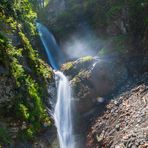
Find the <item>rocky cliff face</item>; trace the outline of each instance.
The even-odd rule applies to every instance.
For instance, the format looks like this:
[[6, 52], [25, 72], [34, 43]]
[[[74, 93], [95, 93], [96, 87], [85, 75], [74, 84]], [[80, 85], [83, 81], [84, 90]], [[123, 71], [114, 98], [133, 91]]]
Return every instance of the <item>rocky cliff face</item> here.
[[[117, 0], [109, 1], [95, 0], [81, 1], [83, 0], [71, 1], [65, 1], [53, 0], [44, 10], [43, 15], [39, 15], [51, 28], [58, 37], [66, 40], [72, 32], [76, 30], [78, 26], [85, 20], [89, 27], [97, 33], [98, 37], [104, 40], [103, 45], [98, 49], [99, 53], [99, 58], [88, 57], [82, 58], [72, 62], [65, 63], [62, 67], [63, 72], [69, 77], [74, 93], [74, 103], [76, 104], [77, 114], [75, 115], [77, 120], [76, 129], [80, 133], [85, 132], [82, 125], [87, 125], [89, 113], [95, 108], [99, 109], [105, 106], [99, 102], [112, 98], [111, 96], [118, 90], [120, 86], [129, 80], [128, 73], [132, 76], [140, 72], [144, 72], [148, 70], [148, 48], [147, 40], [148, 36], [147, 21], [147, 2], [143, 0], [139, 1], [129, 1], [132, 3], [123, 3], [119, 4]], [[0, 43], [1, 47], [0, 52], [0, 139], [0, 147], [51, 147], [51, 143], [56, 139], [55, 133], [55, 129], [52, 125], [53, 120], [49, 116], [46, 107], [51, 107], [50, 102], [55, 102], [56, 91], [53, 71], [44, 61], [38, 52], [42, 50], [39, 44], [34, 22], [37, 16], [32, 8], [32, 4], [28, 1], [21, 1], [21, 3], [16, 3], [16, 1], [0, 1]], [[87, 146], [92, 148], [106, 145], [108, 147], [124, 147], [133, 145], [132, 140], [136, 141], [136, 146], [143, 146], [147, 147], [147, 132], [144, 128], [144, 134], [141, 134], [144, 127], [147, 123], [146, 117], [147, 101], [147, 77], [143, 76], [141, 81], [141, 74], [139, 79], [132, 83], [127, 83], [127, 90], [121, 90], [120, 93], [124, 91], [123, 95], [119, 94], [116, 100], [109, 102], [107, 109], [101, 116], [98, 115], [97, 120], [93, 126], [88, 136]], [[49, 16], [46, 20], [45, 14]], [[98, 110], [97, 114], [101, 114]], [[135, 122], [131, 122], [134, 118]], [[140, 141], [138, 138], [140, 135]]]
[[[15, 144], [17, 143], [21, 143], [23, 148], [28, 142], [29, 145], [33, 144], [28, 140], [34, 140], [38, 133], [43, 133], [52, 127], [52, 120], [49, 116], [45, 105], [48, 99], [52, 97], [52, 93], [48, 93], [48, 85], [53, 82], [54, 82], [52, 69], [39, 57], [38, 52], [40, 47], [34, 45], [37, 35], [35, 27], [34, 20], [36, 18], [36, 14], [33, 10], [30, 1], [24, 1], [20, 3], [16, 3], [16, 1], [0, 1], [0, 43], [1, 47], [0, 52], [0, 109], [0, 147], [16, 147]], [[36, 46], [37, 50], [34, 49]]]
[[2, 76], [1, 74], [0, 79], [0, 83], [1, 81], [0, 86], [0, 97], [1, 95], [0, 102], [0, 108], [2, 113], [3, 111], [3, 109], [8, 110], [15, 104], [12, 103], [16, 102], [13, 100], [15, 100], [16, 90], [14, 80], [6, 76]]
[[147, 73], [143, 74], [145, 75], [139, 77], [135, 77], [134, 80], [129, 80], [127, 84], [126, 85], [122, 87], [118, 93], [113, 99], [107, 106], [106, 110], [99, 116], [96, 119], [94, 125], [93, 123], [91, 129], [89, 132], [87, 139], [87, 145], [86, 147], [90, 148], [95, 147], [99, 148], [103, 147], [120, 148], [133, 147], [137, 147], [146, 148], [148, 145], [147, 137], [148, 133], [147, 126], [146, 126], [148, 121], [147, 118], [147, 111], [148, 103], [147, 105], [148, 93], [148, 80]]
[[69, 76], [74, 93], [75, 101], [77, 109], [79, 112], [79, 114], [83, 114], [90, 111], [94, 106], [97, 102], [97, 99], [103, 97], [107, 98], [109, 95], [119, 88], [124, 81], [128, 78], [128, 73], [126, 67], [118, 61], [113, 61], [106, 59], [97, 58], [89, 57], [85, 57], [77, 60], [76, 61], [67, 63], [63, 65], [62, 69], [67, 76]]
[[[148, 46], [144, 42], [147, 31], [147, 9], [148, 5], [145, 0], [138, 1], [134, 1], [134, 0], [126, 2], [115, 0], [110, 0], [112, 1], [106, 0], [107, 1], [97, 0], [80, 1], [76, 1], [65, 1], [66, 9], [55, 17], [53, 17], [54, 21], [45, 19], [45, 23], [48, 24], [49, 28], [54, 32], [61, 42], [61, 46], [63, 41], [64, 40], [68, 40], [72, 33], [78, 32], [82, 31], [81, 30], [80, 24], [83, 24], [83, 28], [86, 23], [88, 27], [96, 33], [99, 39], [104, 40], [100, 47], [98, 47], [98, 55], [108, 56], [112, 55], [116, 55], [120, 57], [125, 63], [127, 62], [130, 67], [133, 67], [133, 72], [146, 70], [146, 65], [140, 66], [142, 63], [146, 63], [145, 60], [147, 56], [145, 48]], [[61, 7], [62, 2], [58, 2], [57, 7]], [[47, 9], [50, 10], [52, 5], [48, 4]], [[52, 13], [48, 12], [49, 16], [52, 16]], [[56, 13], [56, 10], [53, 11]]]

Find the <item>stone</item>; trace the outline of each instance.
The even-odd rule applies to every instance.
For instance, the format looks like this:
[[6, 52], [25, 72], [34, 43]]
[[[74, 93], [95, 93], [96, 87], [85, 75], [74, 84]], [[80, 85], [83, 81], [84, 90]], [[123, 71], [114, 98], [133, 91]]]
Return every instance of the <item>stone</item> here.
[[90, 82], [93, 84], [95, 91], [96, 92], [98, 96], [106, 96], [110, 94], [112, 92], [124, 82], [127, 78], [127, 71], [125, 67], [125, 66], [120, 63], [116, 63], [116, 61], [99, 60], [92, 71], [91, 70], [90, 78]]
[[14, 83], [12, 79], [6, 76], [0, 76], [0, 83], [1, 81], [0, 86], [0, 108], [4, 108], [4, 106], [6, 110], [7, 109], [11, 108], [14, 102], [13, 99], [14, 99], [16, 94], [15, 95], [16, 91], [15, 93], [15, 87]]
[[69, 77], [73, 91], [74, 101], [75, 101], [75, 105], [80, 114], [82, 114], [90, 111], [94, 106], [94, 105], [99, 104], [98, 99], [99, 98], [101, 98], [101, 102], [100, 103], [105, 100], [103, 98], [105, 98], [122, 85], [123, 83], [127, 78], [127, 71], [125, 66], [117, 61], [113, 61], [105, 59], [101, 59], [97, 57], [86, 56], [88, 57], [81, 58], [75, 61], [71, 62], [65, 63], [62, 67], [63, 72]]
[[7, 74], [8, 72], [8, 70], [2, 66], [0, 66], [0, 74]]

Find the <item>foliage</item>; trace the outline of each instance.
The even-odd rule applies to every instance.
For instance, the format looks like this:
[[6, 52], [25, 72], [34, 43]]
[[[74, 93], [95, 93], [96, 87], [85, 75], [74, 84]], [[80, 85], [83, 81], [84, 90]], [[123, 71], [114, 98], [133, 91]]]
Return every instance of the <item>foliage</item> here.
[[119, 55], [124, 55], [127, 51], [129, 43], [130, 45], [129, 41], [130, 42], [129, 38], [125, 35], [120, 35], [113, 37], [109, 40], [111, 41], [106, 41], [110, 43], [107, 44], [106, 42], [107, 46], [104, 46], [98, 53], [99, 58], [101, 56], [105, 56], [116, 55], [114, 54]]
[[24, 49], [27, 59], [28, 57], [29, 65], [30, 65], [32, 70], [35, 70], [34, 73], [40, 76], [41, 74], [43, 77], [44, 78], [48, 79], [47, 78], [51, 79], [52, 78], [52, 74], [51, 69], [47, 68], [48, 67], [46, 64], [46, 67], [44, 63], [40, 58], [39, 60], [37, 51], [33, 50], [33, 49], [28, 39], [23, 32], [19, 32], [19, 35], [21, 39], [22, 43], [23, 47], [24, 45]]
[[[68, 35], [69, 34], [80, 27], [78, 26], [82, 23], [88, 23], [91, 27], [95, 28], [95, 29], [99, 27], [103, 28], [106, 23], [106, 11], [107, 7], [105, 4], [105, 2], [101, 2], [97, 0], [89, 0], [81, 1], [81, 2], [78, 0], [71, 0], [66, 2], [66, 5], [68, 5], [66, 10], [60, 13], [59, 15], [49, 22], [49, 24], [50, 28], [60, 36], [65, 37], [63, 36]], [[67, 23], [65, 23], [66, 21]], [[68, 19], [68, 22], [67, 21]], [[63, 34], [64, 32], [64, 35]]]
[[23, 104], [19, 104], [21, 114], [22, 114], [24, 119], [27, 120], [29, 119], [29, 115], [28, 108]]
[[6, 66], [6, 57], [5, 50], [1, 50], [4, 48], [5, 48], [7, 40], [7, 38], [5, 38], [0, 32], [0, 43], [1, 47], [0, 54], [0, 63]]
[[66, 71], [71, 69], [73, 66], [73, 62], [69, 62], [65, 64], [63, 64], [62, 69], [62, 70]]
[[0, 144], [4, 144], [2, 143], [9, 144], [10, 142], [10, 137], [9, 133], [7, 129], [3, 127], [0, 127]]
[[81, 58], [81, 63], [88, 62], [92, 61], [93, 59], [93, 57], [91, 56], [88, 56]]
[[36, 30], [35, 28], [34, 21], [36, 18], [37, 17], [35, 12], [32, 10], [32, 6], [30, 2], [28, 1], [30, 0], [21, 0], [23, 1], [18, 0], [14, 0], [13, 8], [15, 16], [16, 19], [22, 22], [23, 22], [24, 27], [26, 32], [28, 32], [32, 35], [35, 35], [35, 30]]
[[[45, 110], [42, 101], [42, 93], [40, 93], [39, 84], [28, 74], [26, 72], [21, 64], [19, 63], [18, 58], [19, 57], [15, 54], [15, 48], [10, 45], [9, 45], [7, 49], [7, 54], [10, 61], [10, 68], [12, 76], [15, 78], [16, 82], [21, 94], [20, 95], [18, 99], [17, 101], [16, 99], [16, 107], [15, 109], [19, 118], [23, 121], [24, 120], [26, 121], [28, 128], [24, 131], [26, 131], [26, 135], [28, 135], [28, 130], [30, 134], [31, 133], [32, 137], [36, 134], [39, 129], [44, 122], [48, 117], [48, 115]], [[36, 128], [36, 124], [41, 125], [37, 127]], [[30, 126], [31, 124], [32, 128], [30, 130]], [[25, 94], [25, 97], [22, 95]], [[29, 133], [29, 136], [31, 139], [30, 135]], [[50, 126], [50, 121], [49, 124]], [[29, 97], [29, 101], [28, 99]]]
[[[1, 7], [0, 14], [1, 18], [0, 19], [0, 42], [1, 46], [0, 55], [0, 62], [7, 63], [10, 76], [15, 80], [17, 88], [17, 93], [15, 101], [13, 108], [15, 115], [13, 116], [14, 120], [18, 120], [26, 124], [26, 128], [21, 130], [19, 136], [23, 138], [29, 139], [34, 137], [41, 129], [45, 125], [50, 126], [51, 122], [50, 118], [47, 113], [43, 100], [45, 98], [46, 88], [47, 83], [52, 77], [52, 72], [50, 68], [40, 59], [38, 55], [37, 50], [34, 50], [29, 40], [33, 41], [36, 34], [36, 31], [34, 21], [36, 17], [36, 13], [32, 10], [32, 5], [29, 0], [13, 0], [11, 1], [5, 0], [0, 2], [0, 9]], [[17, 36], [19, 45], [13, 43], [13, 38], [10, 36]], [[2, 142], [6, 144], [6, 138]], [[31, 71], [27, 71], [30, 67]]]
[[146, 30], [148, 20], [147, 15], [147, 0], [127, 0], [129, 1], [121, 0], [108, 0], [104, 1], [100, 0], [87, 0], [83, 1], [77, 0], [70, 0], [65, 2], [66, 4], [66, 9], [49, 21], [47, 20], [49, 24], [50, 29], [51, 29], [62, 39], [67, 37], [76, 30], [79, 29], [79, 25], [85, 22], [91, 29], [95, 30], [100, 38], [106, 39], [106, 37], [110, 36], [110, 34], [108, 30], [111, 25], [116, 26], [119, 30], [119, 34], [121, 35], [123, 34], [121, 28], [120, 23], [124, 22], [123, 23], [123, 27], [127, 28], [126, 29], [127, 36], [130, 36], [134, 41], [137, 35], [139, 37], [143, 35], [145, 28]]

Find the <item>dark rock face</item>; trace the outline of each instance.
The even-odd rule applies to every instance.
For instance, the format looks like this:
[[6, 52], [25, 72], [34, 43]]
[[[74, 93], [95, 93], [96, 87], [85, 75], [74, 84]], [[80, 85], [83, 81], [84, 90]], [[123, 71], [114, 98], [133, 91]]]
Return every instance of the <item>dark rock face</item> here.
[[148, 76], [146, 72], [145, 74], [139, 77], [139, 76], [134, 78], [134, 80], [129, 80], [127, 84], [125, 85], [119, 90], [118, 95], [114, 96], [113, 98], [106, 107], [106, 111], [105, 111], [99, 116], [95, 119], [95, 122], [91, 128], [89, 133], [87, 137], [87, 146], [84, 147], [87, 148], [93, 148], [95, 147], [100, 148], [104, 147], [115, 148], [117, 147], [122, 148], [130, 147], [143, 148], [147, 148], [148, 146], [147, 136], [148, 134], [147, 126], [146, 125], [148, 124], [147, 113], [148, 103], [147, 105], [148, 97]]
[[147, 29], [144, 34], [143, 45], [144, 43], [144, 54], [143, 65], [143, 69], [144, 71], [148, 71], [148, 41], [147, 43], [148, 35], [148, 26]]
[[11, 108], [14, 102], [15, 96], [16, 95], [14, 82], [11, 78], [4, 76], [0, 76], [0, 109], [3, 108], [7, 109]]
[[127, 78], [127, 71], [124, 65], [115, 60], [113, 61], [105, 59], [101, 59], [89, 57], [85, 57], [83, 58], [76, 60], [78, 61], [71, 62], [69, 67], [69, 63], [64, 65], [63, 66], [63, 71], [64, 71], [66, 75], [68, 75], [71, 81], [71, 84], [73, 88], [74, 92], [74, 99], [77, 109], [80, 113], [81, 114], [85, 113], [91, 110], [96, 102], [98, 97], [105, 97], [109, 95], [121, 85]]
[[83, 113], [89, 111], [93, 106], [93, 98], [95, 98], [94, 94], [95, 94], [94, 90], [92, 88], [90, 83], [88, 79], [90, 75], [90, 71], [92, 66], [96, 59], [89, 56], [87, 57], [81, 58], [73, 62], [71, 62], [67, 63], [62, 66], [62, 69], [64, 72], [69, 78], [71, 82], [72, 87], [74, 92], [74, 94], [73, 94], [75, 99], [74, 100], [75, 105], [80, 112], [81, 113]]
[[127, 71], [124, 65], [120, 63], [116, 63], [115, 61], [99, 60], [96, 64], [92, 71], [91, 72], [90, 76], [90, 80], [94, 87], [95, 91], [98, 96], [105, 96], [109, 94], [113, 91], [120, 85], [121, 85], [123, 81], [127, 79]]

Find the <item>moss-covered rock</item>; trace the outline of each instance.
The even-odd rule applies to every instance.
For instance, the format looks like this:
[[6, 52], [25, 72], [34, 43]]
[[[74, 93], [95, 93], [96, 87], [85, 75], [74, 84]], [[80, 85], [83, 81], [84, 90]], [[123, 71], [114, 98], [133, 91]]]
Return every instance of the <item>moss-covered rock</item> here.
[[[82, 114], [87, 112], [91, 110], [97, 101], [97, 99], [95, 98], [101, 97], [105, 97], [109, 95], [123, 83], [127, 78], [127, 71], [124, 65], [120, 63], [116, 60], [105, 59], [103, 58], [84, 57], [77, 60], [63, 65], [62, 69], [67, 76], [68, 74], [74, 93], [75, 103], [78, 111]], [[70, 69], [66, 68], [69, 67], [69, 63], [70, 63]]]
[[120, 62], [115, 60], [115, 61], [100, 59], [95, 65], [91, 72], [90, 79], [89, 79], [90, 81], [93, 85], [97, 96], [107, 96], [115, 90], [119, 88], [122, 83], [126, 80], [128, 75], [127, 74], [127, 70], [124, 65]]
[[81, 58], [75, 61], [66, 63], [62, 65], [61, 70], [64, 71], [65, 74], [71, 77], [75, 76], [76, 75], [83, 70], [87, 70], [89, 69], [91, 65], [95, 60], [92, 56], [87, 56], [82, 58]]
[[[36, 14], [33, 10], [30, 1], [26, 1], [22, 1], [19, 3], [15, 3], [18, 1], [12, 1], [0, 2], [0, 19], [0, 42], [1, 46], [0, 53], [0, 78], [2, 83], [0, 85], [0, 114], [3, 119], [5, 124], [5, 128], [8, 132], [13, 143], [17, 140], [27, 140], [34, 139], [37, 135], [46, 129], [50, 128], [52, 124], [52, 121], [46, 109], [46, 103], [51, 96], [48, 92], [48, 87], [51, 82], [54, 83], [53, 73], [51, 68], [42, 60], [38, 53], [38, 47], [35, 51], [33, 44], [36, 35], [37, 35], [35, 27], [34, 20], [36, 18]], [[6, 148], [8, 144], [3, 140], [0, 144]], [[11, 132], [11, 124], [13, 129], [18, 129], [14, 132]], [[7, 120], [10, 118], [12, 120]], [[2, 120], [0, 118], [0, 123]]]

